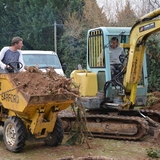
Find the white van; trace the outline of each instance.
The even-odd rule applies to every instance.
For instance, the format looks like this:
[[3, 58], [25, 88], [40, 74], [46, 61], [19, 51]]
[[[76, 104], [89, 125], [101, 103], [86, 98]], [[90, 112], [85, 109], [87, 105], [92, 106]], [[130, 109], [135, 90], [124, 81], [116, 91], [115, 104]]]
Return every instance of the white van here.
[[63, 76], [64, 76], [64, 73], [59, 59], [57, 54], [55, 52], [51, 51], [32, 50], [21, 50], [22, 52], [24, 62], [26, 66], [38, 66], [38, 68], [45, 72], [48, 67], [53, 67], [57, 73]]

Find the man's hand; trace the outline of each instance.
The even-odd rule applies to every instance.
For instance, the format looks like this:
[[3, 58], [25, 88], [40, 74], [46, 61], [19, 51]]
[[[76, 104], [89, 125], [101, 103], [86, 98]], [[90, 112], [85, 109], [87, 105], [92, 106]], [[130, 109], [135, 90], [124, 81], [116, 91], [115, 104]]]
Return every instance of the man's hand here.
[[8, 65], [7, 64], [5, 68], [12, 68]]

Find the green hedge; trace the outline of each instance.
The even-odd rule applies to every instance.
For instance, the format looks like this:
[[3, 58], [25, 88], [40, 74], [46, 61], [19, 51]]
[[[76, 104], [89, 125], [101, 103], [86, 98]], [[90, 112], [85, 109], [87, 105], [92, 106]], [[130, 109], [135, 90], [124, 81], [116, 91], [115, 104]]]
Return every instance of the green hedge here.
[[147, 63], [148, 79], [148, 92], [159, 91], [160, 91], [160, 41], [159, 43], [160, 36], [158, 35], [155, 35], [151, 36], [148, 40], [146, 44], [147, 46], [146, 53], [147, 51]]

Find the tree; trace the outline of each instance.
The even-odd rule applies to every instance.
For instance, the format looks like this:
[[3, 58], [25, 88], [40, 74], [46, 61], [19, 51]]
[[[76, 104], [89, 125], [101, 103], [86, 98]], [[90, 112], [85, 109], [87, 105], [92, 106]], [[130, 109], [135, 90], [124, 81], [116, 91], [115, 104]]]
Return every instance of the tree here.
[[[2, 10], [0, 10], [5, 12], [1, 15], [2, 29], [4, 36], [1, 40], [1, 48], [5, 45], [10, 45], [11, 39], [14, 36], [21, 36], [24, 40], [24, 49], [30, 49], [49, 50], [53, 50], [54, 46], [54, 22], [56, 19], [57, 25], [57, 39], [58, 48], [58, 54], [60, 58], [69, 56], [68, 55], [69, 52], [74, 56], [74, 60], [81, 63], [84, 58], [85, 53], [84, 51], [86, 47], [86, 28], [88, 27], [83, 20], [84, 16], [83, 10], [85, 5], [85, 1], [83, 0], [23, 0], [13, 0], [15, 1], [8, 0], [4, 0], [0, 3]], [[77, 56], [77, 52], [81, 51], [84, 55], [80, 54], [80, 57]], [[66, 51], [68, 44], [69, 46], [70, 50]], [[72, 61], [68, 64], [72, 66]], [[58, 42], [61, 39], [62, 44]], [[94, 6], [97, 6], [96, 2]], [[64, 36], [61, 38], [62, 34]], [[67, 43], [70, 42], [70, 44]], [[67, 52], [67, 54], [64, 53]]]
[[[3, 33], [6, 38], [5, 44], [11, 43], [10, 42], [11, 38], [18, 35], [22, 37], [24, 40], [25, 44], [24, 49], [34, 49], [53, 50], [54, 46], [54, 21], [56, 20], [58, 25], [57, 30], [57, 38], [60, 39], [60, 38], [63, 33], [63, 22], [68, 19], [69, 19], [70, 15], [72, 12], [76, 12], [81, 4], [81, 0], [26, 0], [13, 0], [15, 1], [7, 0], [2, 0], [4, 1], [0, 3], [2, 8], [2, 12], [4, 10], [5, 12], [1, 15], [3, 16], [2, 23], [2, 29]], [[5, 38], [0, 40], [3, 42]]]
[[148, 72], [148, 76], [149, 88], [148, 86], [149, 92], [151, 92], [156, 90], [160, 91], [160, 74], [159, 70], [160, 66], [160, 44], [159, 40], [160, 38], [160, 34], [159, 32], [155, 34], [149, 37], [149, 38], [146, 45], [147, 45], [147, 50], [146, 48], [147, 56], [147, 62], [148, 68], [147, 66]]
[[117, 20], [117, 26], [122, 27], [129, 27], [133, 26], [137, 19], [137, 18], [134, 12], [131, 8], [130, 3], [127, 1], [125, 6], [124, 9], [121, 9], [121, 6], [120, 8], [117, 2], [117, 16], [116, 14]]
[[156, 9], [160, 7], [160, 1], [158, 0], [149, 0], [149, 5], [151, 9], [152, 10]]
[[1, 30], [0, 34], [1, 36], [0, 41], [0, 45], [1, 49], [4, 45], [10, 45], [11, 43], [11, 41], [12, 37], [16, 35], [17, 27], [19, 25], [18, 18], [15, 14], [15, 9], [14, 7], [15, 1], [7, 0], [1, 0], [0, 3], [0, 14], [1, 12], [0, 22]]
[[[59, 49], [61, 53], [62, 61], [68, 64], [67, 65], [66, 75], [69, 76], [72, 71], [77, 68], [78, 64], [81, 64], [84, 70], [86, 67], [86, 58], [87, 42], [87, 38], [86, 40], [87, 35], [87, 31], [92, 28], [103, 26], [109, 24], [105, 16], [105, 14], [102, 14], [102, 9], [99, 8], [95, 0], [86, 0], [81, 9], [80, 7], [78, 12], [74, 12], [70, 15], [70, 19], [67, 19], [64, 24], [64, 33], [60, 41], [59, 45]], [[79, 14], [82, 13], [84, 14]]]
[[21, 35], [25, 41], [25, 49], [30, 49], [49, 50], [53, 50], [54, 42], [54, 22], [56, 18], [56, 14], [54, 8], [54, 3], [50, 0], [21, 0], [18, 2], [16, 2], [16, 7], [15, 7], [19, 12], [15, 14], [18, 16], [19, 20], [19, 30], [17, 30], [17, 34]]
[[86, 25], [86, 27], [87, 29], [94, 28], [102, 26], [110, 26], [110, 20], [108, 19], [103, 11], [103, 8], [99, 8], [98, 4], [97, 4], [96, 0], [87, 0], [85, 1], [84, 16], [84, 22]]

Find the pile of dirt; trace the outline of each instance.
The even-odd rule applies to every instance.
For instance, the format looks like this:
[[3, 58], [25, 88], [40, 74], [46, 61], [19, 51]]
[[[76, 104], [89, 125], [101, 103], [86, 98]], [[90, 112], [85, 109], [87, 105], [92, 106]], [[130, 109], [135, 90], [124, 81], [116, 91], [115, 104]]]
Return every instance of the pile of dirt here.
[[160, 111], [160, 92], [158, 91], [154, 91], [156, 92], [149, 93], [147, 97], [147, 99], [148, 109]]
[[26, 70], [28, 71], [17, 73], [18, 74], [13, 73], [9, 74], [11, 80], [15, 87], [16, 88], [24, 92], [29, 95], [41, 95], [60, 94], [71, 94], [75, 96], [75, 97], [79, 95], [79, 93], [78, 89], [73, 83], [71, 78], [67, 78], [56, 73], [54, 69], [52, 68], [48, 68], [50, 69], [45, 71], [47, 72], [43, 72], [35, 67], [30, 67]]

